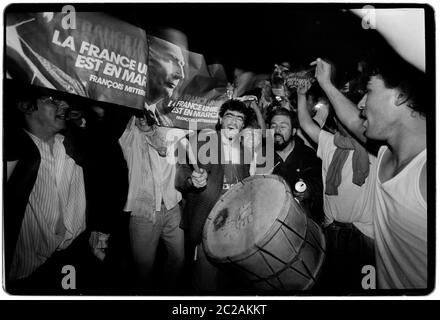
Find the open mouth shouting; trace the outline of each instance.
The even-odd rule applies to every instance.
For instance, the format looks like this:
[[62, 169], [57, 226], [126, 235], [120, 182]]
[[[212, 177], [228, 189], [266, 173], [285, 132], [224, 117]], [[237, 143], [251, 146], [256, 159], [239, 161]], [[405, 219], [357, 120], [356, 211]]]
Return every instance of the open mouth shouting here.
[[67, 120], [67, 114], [69, 113], [65, 112], [64, 112], [57, 114], [56, 117], [58, 120], [62, 120], [63, 121]]
[[362, 125], [366, 130], [368, 127], [368, 121], [366, 118], [365, 120], [362, 124]]
[[275, 134], [274, 137], [274, 138], [276, 142], [280, 142], [280, 143], [284, 142], [284, 140], [283, 136], [279, 134]]
[[228, 139], [233, 139], [239, 132], [239, 128], [237, 126], [233, 125], [227, 125], [223, 130], [223, 131], [225, 135]]

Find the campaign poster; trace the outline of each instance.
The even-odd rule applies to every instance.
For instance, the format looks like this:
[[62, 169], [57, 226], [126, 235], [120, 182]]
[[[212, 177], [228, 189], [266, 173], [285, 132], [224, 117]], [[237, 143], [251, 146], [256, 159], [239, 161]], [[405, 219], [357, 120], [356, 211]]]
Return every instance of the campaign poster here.
[[[193, 130], [214, 129], [218, 121], [218, 114], [220, 107], [228, 98], [226, 93], [227, 81], [222, 72], [215, 72], [207, 66], [203, 55], [185, 50], [168, 42], [155, 38], [149, 44], [150, 51], [148, 65], [146, 109], [150, 108], [157, 118], [158, 123], [162, 126]], [[170, 59], [174, 59], [174, 66], [169, 69], [168, 75], [159, 65]], [[161, 97], [158, 92], [162, 92]]]
[[148, 44], [144, 30], [107, 15], [95, 12], [74, 12], [70, 15], [62, 12], [40, 12], [36, 13], [6, 13], [6, 70], [9, 77], [30, 84], [62, 91], [100, 101], [112, 103], [139, 109], [143, 108], [146, 91], [147, 64]]

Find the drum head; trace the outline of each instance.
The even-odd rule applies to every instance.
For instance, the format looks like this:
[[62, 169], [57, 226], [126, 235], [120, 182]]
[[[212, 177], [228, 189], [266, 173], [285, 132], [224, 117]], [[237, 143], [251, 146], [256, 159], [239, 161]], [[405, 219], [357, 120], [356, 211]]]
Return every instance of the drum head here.
[[282, 208], [286, 205], [286, 198], [291, 197], [290, 190], [285, 182], [280, 177], [273, 175], [259, 175], [247, 178], [240, 183], [235, 185], [226, 193], [222, 196], [211, 211], [204, 227], [203, 240], [204, 249], [209, 257], [215, 261], [220, 262], [225, 262], [230, 258], [235, 257], [249, 251], [253, 247], [271, 234], [271, 228], [277, 218], [283, 220], [288, 212]]

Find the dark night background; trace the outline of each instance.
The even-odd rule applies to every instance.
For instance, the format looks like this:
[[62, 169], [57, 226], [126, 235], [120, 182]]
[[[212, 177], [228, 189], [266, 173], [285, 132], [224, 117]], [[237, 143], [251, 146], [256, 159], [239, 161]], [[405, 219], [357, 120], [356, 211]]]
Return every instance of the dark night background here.
[[[76, 11], [102, 11], [145, 29], [147, 33], [153, 28], [168, 27], [180, 30], [188, 37], [189, 50], [204, 55], [207, 63], [219, 63], [223, 64], [231, 81], [233, 68], [237, 67], [258, 73], [271, 73], [274, 63], [289, 61], [293, 68], [307, 65], [318, 57], [326, 57], [333, 61], [339, 70], [350, 73], [356, 69], [356, 60], [371, 47], [382, 49], [387, 47], [386, 41], [373, 29], [364, 30], [361, 25], [361, 19], [347, 10], [353, 8], [362, 8], [365, 4], [336, 4], [314, 3], [307, 4], [285, 3], [281, 4], [261, 3], [154, 3], [96, 4], [74, 4]], [[61, 11], [63, 4], [23, 5], [11, 5], [5, 11]], [[387, 4], [372, 4], [378, 8], [385, 7], [389, 8], [410, 7], [412, 5]]]
[[384, 46], [376, 31], [362, 29], [361, 19], [345, 9], [350, 7], [346, 5], [310, 4], [287, 4], [249, 3], [204, 4], [152, 4], [121, 6], [121, 10], [108, 12], [113, 15], [137, 25], [148, 31], [150, 27], [163, 26], [178, 29], [187, 35], [190, 50], [204, 55], [208, 64], [218, 62], [224, 65], [230, 77], [234, 67], [257, 72], [268, 73], [272, 71], [274, 63], [289, 61], [293, 67], [307, 65], [318, 56], [329, 58], [342, 69], [348, 71], [356, 67], [355, 62], [361, 52], [373, 44]]

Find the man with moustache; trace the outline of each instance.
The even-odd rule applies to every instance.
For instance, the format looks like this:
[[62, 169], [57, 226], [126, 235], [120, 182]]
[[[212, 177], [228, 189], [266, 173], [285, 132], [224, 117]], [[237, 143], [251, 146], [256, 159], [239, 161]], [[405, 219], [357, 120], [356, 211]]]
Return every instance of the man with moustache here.
[[296, 137], [296, 133], [298, 129], [299, 125], [297, 118], [291, 111], [283, 108], [276, 108], [269, 114], [268, 121], [270, 125], [270, 129], [274, 130], [275, 155], [274, 160], [274, 168], [272, 173], [280, 176], [286, 180], [292, 192], [293, 196], [300, 200], [312, 218], [319, 224], [323, 221], [322, 185], [321, 170], [321, 160], [317, 158], [313, 150], [305, 145], [302, 139]]

